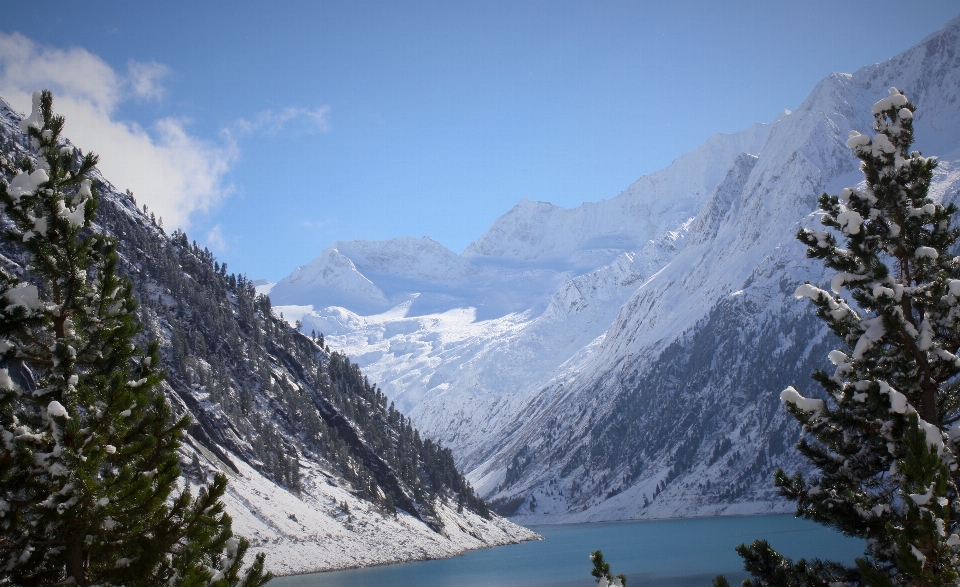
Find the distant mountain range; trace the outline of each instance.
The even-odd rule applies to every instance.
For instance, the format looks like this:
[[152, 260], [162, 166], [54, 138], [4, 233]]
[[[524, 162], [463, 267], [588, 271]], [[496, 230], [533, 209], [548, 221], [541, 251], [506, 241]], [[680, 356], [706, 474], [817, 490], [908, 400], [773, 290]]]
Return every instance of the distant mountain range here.
[[917, 105], [916, 148], [941, 157], [932, 196], [952, 202], [960, 197], [960, 18], [889, 61], [824, 78], [796, 110], [737, 133], [716, 136], [661, 171], [642, 177], [616, 198], [569, 209], [524, 199], [459, 255], [428, 238], [338, 242], [271, 288], [275, 310], [349, 355], [426, 434], [448, 446], [482, 495], [515, 520], [540, 523], [784, 511], [792, 506], [777, 499], [770, 480], [773, 469], [802, 466], [792, 448], [800, 432], [779, 404], [779, 391], [791, 384], [816, 394], [808, 376], [837, 344], [793, 292], [805, 280], [823, 284], [830, 279], [794, 239], [798, 227], [817, 224], [816, 196], [861, 182], [856, 159], [844, 143], [850, 130], [871, 130], [870, 106], [895, 85]]

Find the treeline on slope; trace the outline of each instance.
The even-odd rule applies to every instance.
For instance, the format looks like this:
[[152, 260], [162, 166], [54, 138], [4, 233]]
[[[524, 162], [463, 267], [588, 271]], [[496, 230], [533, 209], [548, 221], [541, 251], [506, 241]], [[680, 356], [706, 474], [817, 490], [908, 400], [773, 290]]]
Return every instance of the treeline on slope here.
[[384, 455], [405, 484], [412, 489], [416, 500], [420, 503], [431, 494], [443, 490], [449, 491], [457, 500], [458, 509], [466, 507], [486, 517], [489, 513], [483, 500], [476, 496], [469, 484], [456, 468], [451, 450], [429, 439], [422, 439], [418, 430], [413, 427], [411, 421], [396, 409], [392, 401], [387, 407], [387, 398], [380, 389], [370, 385], [357, 366], [341, 353], [334, 352], [329, 355], [327, 367], [329, 393], [341, 410], [354, 422], [373, 417], [385, 425], [373, 426], [365, 435], [365, 439], [378, 454]]
[[[271, 313], [269, 297], [258, 295], [247, 277], [226, 272], [228, 268], [178, 230], [168, 237], [154, 216], [138, 209], [132, 193], [121, 194], [105, 182], [97, 182], [102, 197], [96, 224], [117, 237], [122, 269], [133, 280], [146, 335], [160, 339], [168, 390], [194, 417], [186, 441], [195, 441], [230, 468], [236, 467], [220, 446], [244, 460], [271, 480], [297, 493], [303, 488], [302, 459], [323, 463], [348, 482], [357, 495], [393, 513], [398, 506], [438, 528], [442, 525], [433, 507], [434, 496], [488, 517], [489, 511], [455, 467], [450, 450], [422, 437], [348, 358], [290, 327]], [[8, 110], [0, 139], [0, 149], [10, 158], [34, 154], [13, 124]], [[199, 474], [199, 467], [185, 467], [185, 474]]]

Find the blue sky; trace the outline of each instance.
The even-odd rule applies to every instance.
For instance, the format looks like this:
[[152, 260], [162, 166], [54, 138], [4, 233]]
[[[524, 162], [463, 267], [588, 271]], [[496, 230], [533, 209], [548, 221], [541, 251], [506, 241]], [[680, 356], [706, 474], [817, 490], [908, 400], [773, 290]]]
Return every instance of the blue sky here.
[[167, 230], [180, 226], [236, 271], [276, 281], [336, 240], [430, 236], [458, 253], [523, 197], [569, 207], [615, 196], [641, 175], [662, 168], [715, 133], [736, 131], [796, 107], [822, 77], [888, 58], [909, 47], [960, 13], [957, 1], [813, 0], [790, 2], [545, 2], [529, 0], [510, 2], [47, 2], [35, 0], [5, 7], [0, 32], [0, 94], [21, 111], [27, 108], [28, 90], [52, 88], [58, 108], [68, 116], [67, 134], [83, 148], [100, 152], [106, 177], [163, 216]]

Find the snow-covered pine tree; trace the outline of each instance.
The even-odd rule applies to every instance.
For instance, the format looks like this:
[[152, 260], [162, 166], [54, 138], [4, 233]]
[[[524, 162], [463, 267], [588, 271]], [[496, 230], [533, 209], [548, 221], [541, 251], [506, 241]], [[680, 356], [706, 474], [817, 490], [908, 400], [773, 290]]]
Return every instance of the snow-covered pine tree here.
[[[797, 448], [819, 472], [810, 479], [777, 471], [774, 482], [783, 495], [797, 502], [797, 514], [866, 541], [866, 551], [853, 567], [833, 562], [785, 559], [762, 540], [737, 548], [754, 579], [744, 585], [957, 585], [960, 560], [958, 473], [960, 382], [960, 260], [949, 252], [960, 233], [950, 222], [957, 208], [932, 201], [928, 192], [936, 160], [908, 150], [913, 142], [913, 105], [896, 88], [873, 106], [875, 136], [851, 132], [847, 144], [861, 161], [866, 187], [844, 189], [839, 196], [820, 196], [821, 223], [832, 231], [801, 229], [798, 234], [809, 255], [837, 272], [828, 291], [807, 283], [799, 287], [795, 295], [812, 299], [819, 315], [846, 345], [828, 354], [835, 372], [817, 371], [813, 376], [827, 392], [827, 400], [806, 398], [790, 386], [780, 396], [805, 433]], [[840, 295], [846, 287], [853, 302]]]
[[599, 587], [626, 587], [627, 581], [625, 574], [612, 575], [609, 563], [605, 561], [601, 549], [590, 553], [590, 558], [593, 564], [593, 568], [590, 574], [595, 577]]
[[261, 554], [247, 569], [242, 565], [247, 542], [234, 536], [220, 500], [227, 484], [222, 475], [195, 497], [187, 490], [176, 491], [180, 477], [177, 450], [187, 419], [175, 419], [158, 383], [163, 379], [156, 341], [144, 349], [135, 344], [140, 331], [130, 281], [118, 274], [114, 240], [90, 228], [98, 201], [90, 175], [98, 159], [92, 153], [83, 156], [60, 140], [63, 118], [53, 114], [50, 92], [34, 93], [32, 114], [20, 123], [40, 155], [37, 160], [1, 161], [6, 181], [0, 181], [0, 200], [6, 237], [23, 247], [25, 272], [9, 264], [0, 269], [0, 437], [0, 585], [209, 585], [257, 587], [267, 581]]

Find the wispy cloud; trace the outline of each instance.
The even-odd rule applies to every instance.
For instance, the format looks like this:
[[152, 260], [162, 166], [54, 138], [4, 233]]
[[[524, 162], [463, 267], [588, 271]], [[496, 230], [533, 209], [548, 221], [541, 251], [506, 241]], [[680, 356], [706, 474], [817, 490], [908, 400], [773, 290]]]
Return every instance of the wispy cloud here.
[[128, 63], [128, 78], [132, 91], [136, 97], [149, 100], [159, 100], [163, 97], [165, 90], [160, 82], [170, 73], [170, 68], [154, 61], [144, 63], [131, 60]]
[[164, 219], [167, 227], [187, 228], [193, 213], [208, 210], [222, 201], [232, 190], [223, 179], [239, 153], [236, 143], [228, 138], [222, 138], [220, 144], [206, 141], [190, 134], [186, 120], [175, 118], [161, 118], [148, 128], [115, 118], [117, 107], [122, 101], [132, 98], [157, 100], [163, 96], [162, 79], [170, 70], [162, 64], [129, 62], [127, 76], [121, 75], [96, 55], [77, 47], [64, 50], [43, 46], [18, 33], [10, 34], [0, 33], [0, 93], [15, 109], [25, 112], [30, 110], [30, 94], [37, 89], [49, 89], [54, 93], [55, 109], [66, 117], [65, 135], [83, 149], [100, 154], [100, 169], [108, 179], [120, 188], [132, 190], [139, 202], [144, 203]]
[[300, 128], [309, 132], [328, 132], [330, 106], [324, 106], [313, 109], [289, 107], [280, 110], [263, 110], [249, 119], [244, 118], [238, 119], [228, 131], [237, 137], [257, 132], [268, 134], [276, 134], [283, 130], [290, 122], [297, 122]]
[[228, 245], [220, 224], [216, 224], [206, 235], [206, 243], [216, 252], [223, 252], [228, 249]]
[[301, 220], [297, 223], [302, 227], [313, 229], [318, 229], [330, 225], [335, 221], [331, 217], [330, 219], [310, 220]]

